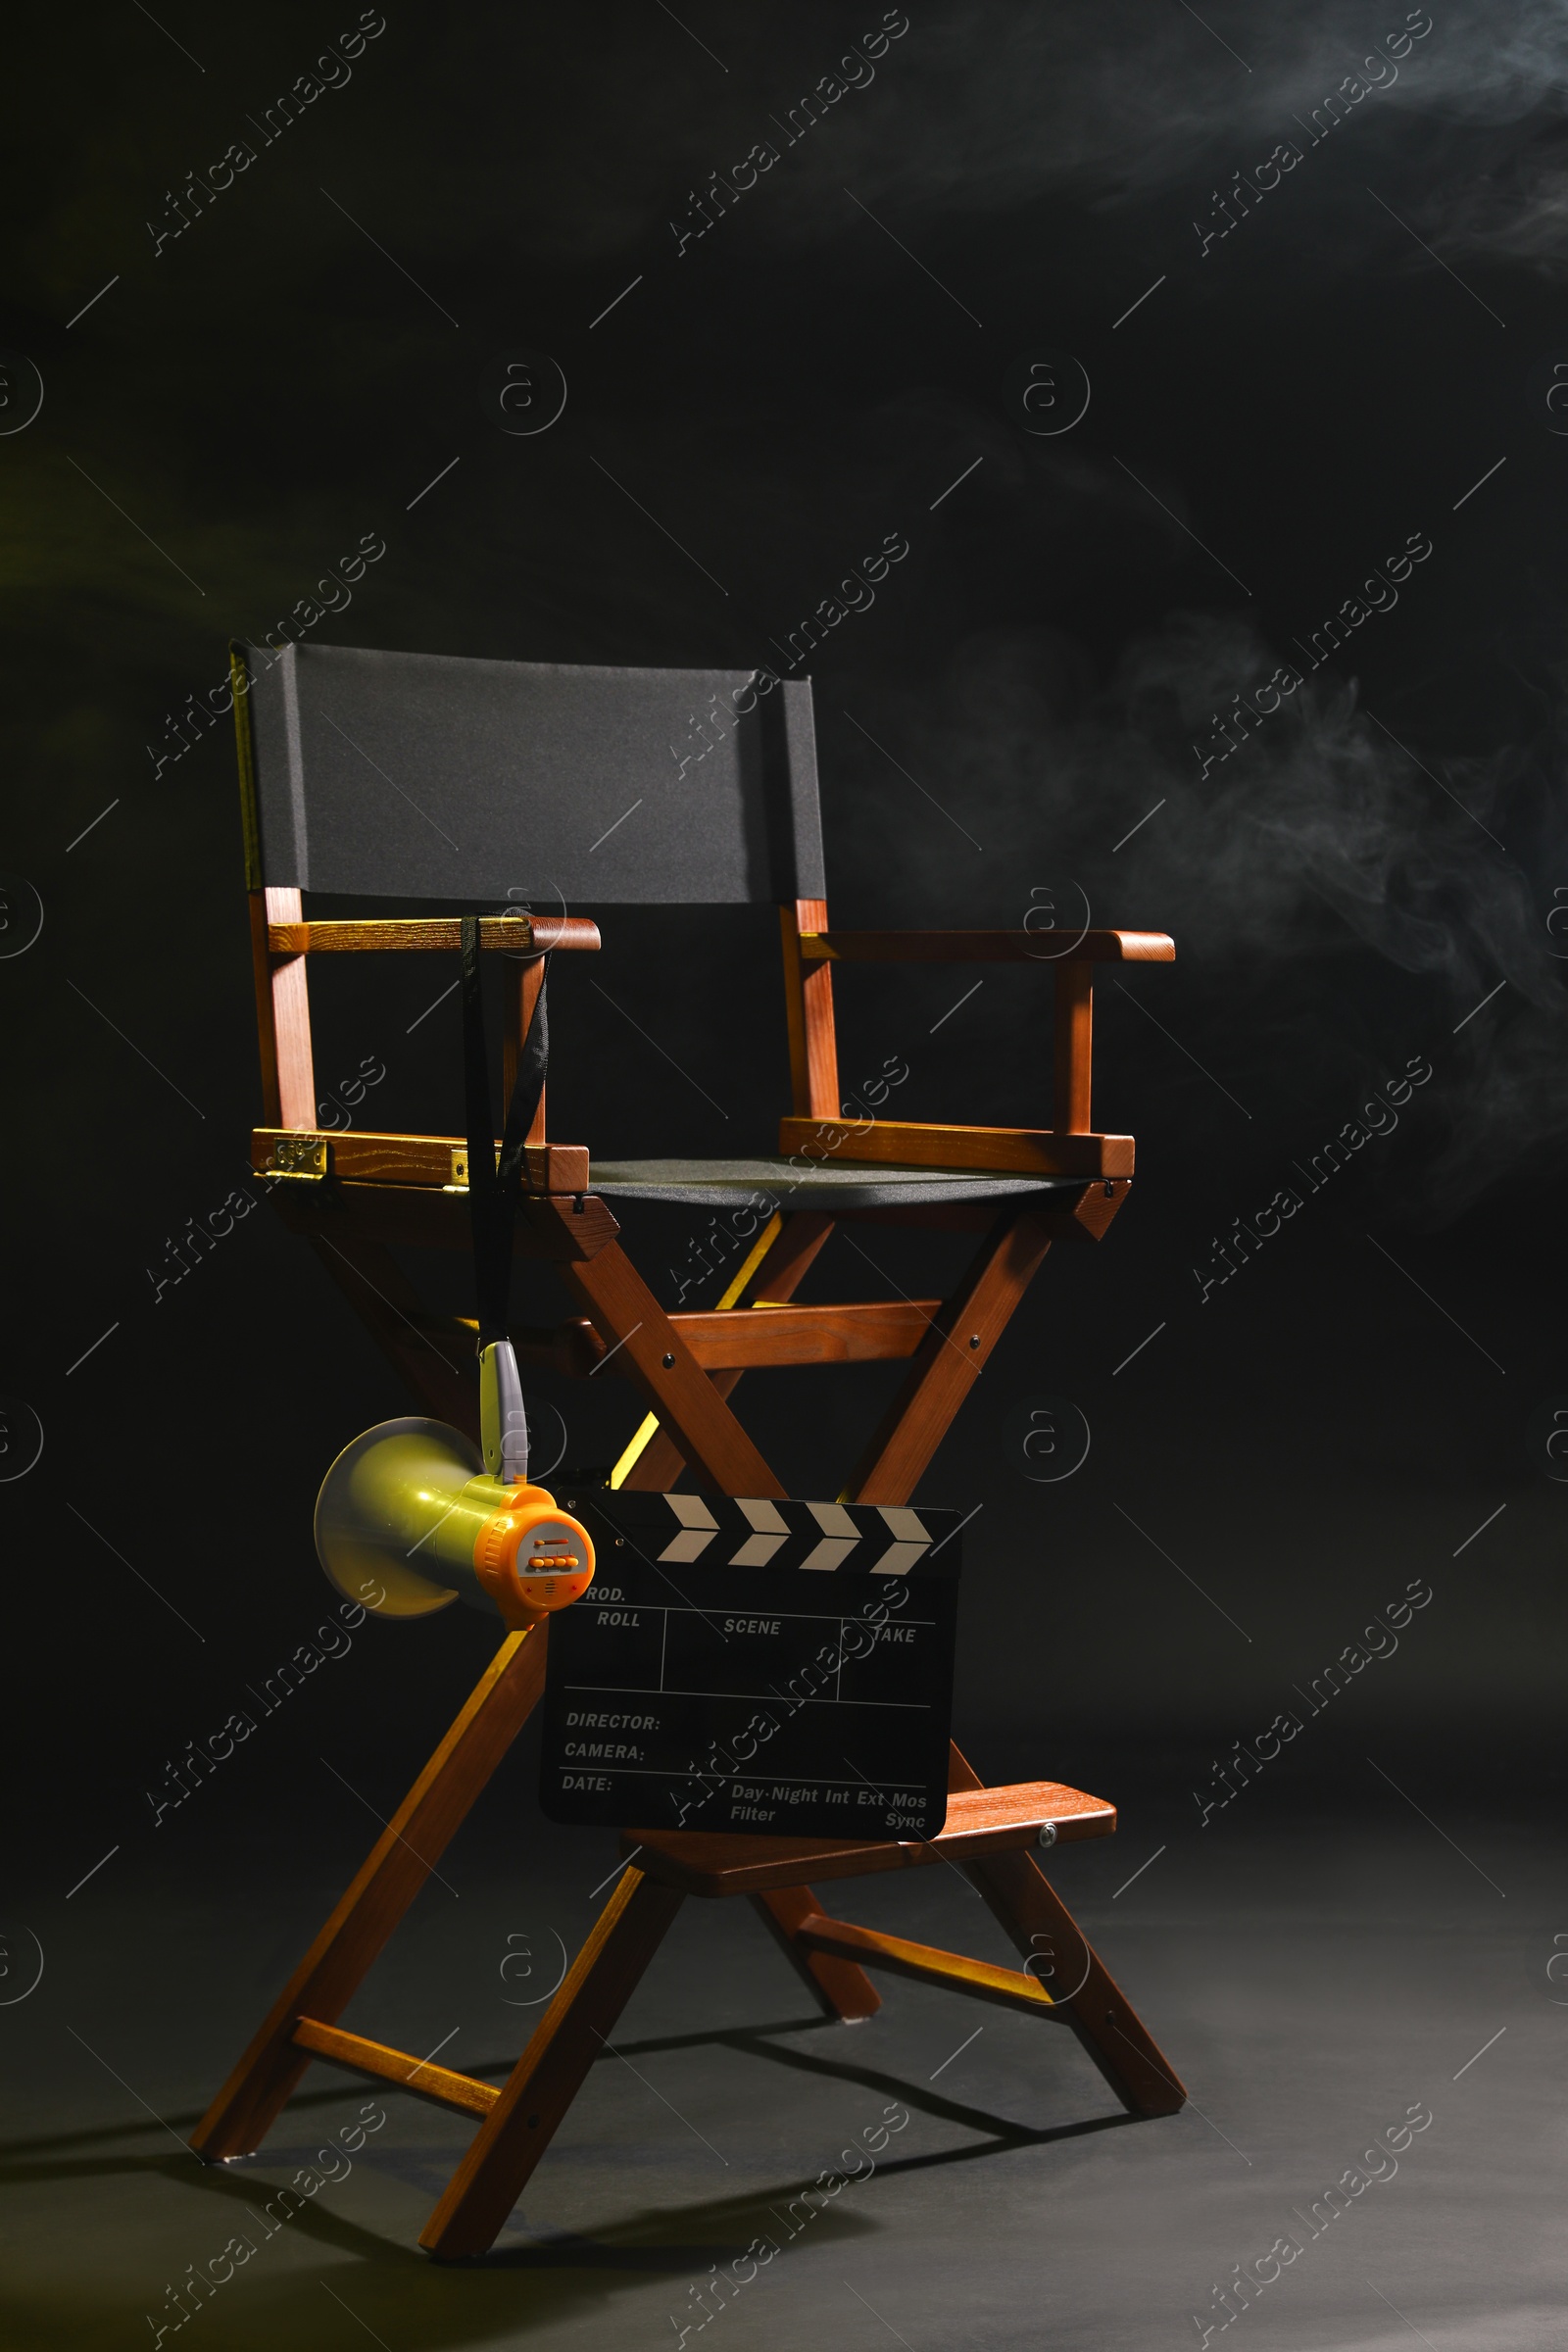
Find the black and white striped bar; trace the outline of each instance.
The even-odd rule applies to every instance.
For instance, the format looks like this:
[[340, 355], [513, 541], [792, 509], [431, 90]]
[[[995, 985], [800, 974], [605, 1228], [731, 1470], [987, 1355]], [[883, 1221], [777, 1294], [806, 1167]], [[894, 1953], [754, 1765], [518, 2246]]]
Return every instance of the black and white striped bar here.
[[834, 1572], [956, 1577], [960, 1569], [960, 1512], [950, 1508], [864, 1505], [765, 1498], [735, 1498], [689, 1493], [658, 1494], [601, 1490], [579, 1498], [573, 1507], [598, 1517], [617, 1537], [652, 1562], [668, 1565]]

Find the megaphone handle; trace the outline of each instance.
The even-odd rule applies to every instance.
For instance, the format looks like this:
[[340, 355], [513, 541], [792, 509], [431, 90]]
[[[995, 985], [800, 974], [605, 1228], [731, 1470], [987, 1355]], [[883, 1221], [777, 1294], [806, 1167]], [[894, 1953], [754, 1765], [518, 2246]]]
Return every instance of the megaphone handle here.
[[503, 1339], [483, 1348], [480, 1354], [481, 1445], [486, 1471], [503, 1483], [528, 1480], [528, 1431], [518, 1370], [511, 1340]]

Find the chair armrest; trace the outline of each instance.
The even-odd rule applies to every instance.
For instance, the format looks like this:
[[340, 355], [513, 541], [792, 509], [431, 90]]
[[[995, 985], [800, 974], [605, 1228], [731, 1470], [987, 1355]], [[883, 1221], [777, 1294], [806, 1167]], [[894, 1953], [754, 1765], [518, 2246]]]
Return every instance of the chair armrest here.
[[[456, 951], [461, 947], [461, 917], [406, 919], [365, 919], [272, 923], [268, 925], [268, 946], [270, 953], [289, 956], [327, 952]], [[486, 950], [508, 949], [524, 953], [551, 950], [598, 950], [602, 943], [598, 926], [589, 919], [520, 913], [503, 916], [485, 916], [480, 919], [480, 947]]]
[[954, 963], [958, 962], [1170, 962], [1176, 955], [1173, 940], [1165, 934], [1131, 930], [1018, 930], [1004, 931], [826, 931], [800, 935], [801, 959], [808, 963], [839, 961]]
[[850, 1164], [891, 1164], [979, 1173], [1115, 1179], [1130, 1178], [1134, 1171], [1134, 1138], [1127, 1136], [1050, 1130], [862, 1119], [787, 1116], [779, 1122], [780, 1154], [817, 1162], [830, 1158]]
[[[804, 1149], [811, 1133], [848, 1159], [907, 1157], [918, 1164], [972, 1164], [1052, 1174], [1131, 1176], [1132, 1139], [1095, 1135], [1092, 1128], [1093, 966], [1098, 962], [1173, 962], [1175, 945], [1166, 933], [1113, 930], [1027, 930], [1008, 931], [803, 931], [785, 947], [797, 946], [801, 964], [816, 966], [816, 985], [827, 983], [832, 962], [902, 963], [1041, 963], [1054, 971], [1054, 1016], [1052, 1128], [1044, 1131], [943, 1128], [920, 1123], [872, 1121], [870, 1142], [851, 1143], [858, 1131], [833, 1116], [796, 1117], [782, 1122], [781, 1151]], [[956, 1163], [942, 1159], [948, 1149], [960, 1153]]]

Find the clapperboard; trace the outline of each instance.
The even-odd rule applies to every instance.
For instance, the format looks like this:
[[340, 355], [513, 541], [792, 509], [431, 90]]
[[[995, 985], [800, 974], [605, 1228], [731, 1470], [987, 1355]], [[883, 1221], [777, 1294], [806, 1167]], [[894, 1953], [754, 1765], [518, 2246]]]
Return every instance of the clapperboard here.
[[597, 1576], [585, 1595], [551, 1620], [541, 1772], [542, 1810], [557, 1823], [784, 1837], [933, 1837], [945, 1821], [960, 1547], [958, 1511], [600, 1491], [567, 1502], [594, 1535]]

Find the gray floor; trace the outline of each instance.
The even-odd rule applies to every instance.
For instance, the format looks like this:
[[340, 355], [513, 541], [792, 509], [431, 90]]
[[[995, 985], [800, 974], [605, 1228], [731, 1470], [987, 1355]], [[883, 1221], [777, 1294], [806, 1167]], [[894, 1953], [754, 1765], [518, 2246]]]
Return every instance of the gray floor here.
[[[817, 2023], [744, 1904], [688, 1904], [496, 2250], [482, 2266], [432, 2267], [415, 2241], [466, 2135], [458, 2118], [317, 2067], [258, 2160], [208, 2171], [179, 2144], [353, 1863], [359, 1839], [297, 1817], [159, 1859], [163, 1878], [101, 1878], [72, 1899], [70, 1930], [35, 1990], [0, 2009], [0, 2053], [10, 2086], [0, 2338], [8, 2350], [163, 2342], [233, 2347], [670, 2346], [707, 2331], [730, 2348], [1192, 2345], [1227, 2318], [1213, 2289], [1286, 2237], [1301, 2249], [1224, 2333], [1252, 2347], [1544, 2346], [1562, 2343], [1560, 2147], [1568, 2050], [1568, 1987], [1545, 1973], [1568, 1924], [1559, 1841], [1452, 1801], [1441, 1821], [1284, 1816], [1262, 1788], [1200, 1835], [1178, 1811], [1139, 1810], [1116, 1839], [1055, 1857], [1054, 1878], [1193, 2092], [1179, 2118], [1130, 2123], [1065, 2033], [891, 1979], [880, 2017], [856, 2029]], [[508, 2060], [590, 1918], [589, 1891], [614, 1860], [611, 1838], [530, 1829], [514, 1867], [489, 1817], [455, 1846], [346, 2022], [473, 2072]], [[845, 1915], [1004, 1960], [999, 1933], [956, 1873], [936, 1869], [838, 1890]], [[246, 2227], [257, 2250], [182, 2327], [166, 2291]], [[337, 2174], [270, 2237], [259, 2209], [304, 2166]], [[1390, 2167], [1362, 2156], [1412, 2110], [1433, 2118]], [[1351, 2166], [1381, 2173], [1328, 2222], [1312, 2208]], [[317, 2154], [345, 2143], [367, 2099], [386, 2120], [348, 2160]], [[821, 2175], [850, 2175], [808, 2220], [789, 2202]], [[33, 1945], [13, 1930], [7, 1984], [23, 1988]]]

